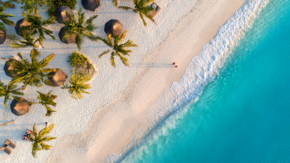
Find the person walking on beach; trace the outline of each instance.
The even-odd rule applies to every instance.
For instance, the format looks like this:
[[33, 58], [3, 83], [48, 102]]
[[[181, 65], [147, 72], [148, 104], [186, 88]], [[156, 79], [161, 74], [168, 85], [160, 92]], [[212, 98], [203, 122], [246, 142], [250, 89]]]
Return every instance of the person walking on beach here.
[[177, 66], [175, 62], [173, 62], [172, 65], [175, 65], [175, 68], [178, 68], [178, 64]]

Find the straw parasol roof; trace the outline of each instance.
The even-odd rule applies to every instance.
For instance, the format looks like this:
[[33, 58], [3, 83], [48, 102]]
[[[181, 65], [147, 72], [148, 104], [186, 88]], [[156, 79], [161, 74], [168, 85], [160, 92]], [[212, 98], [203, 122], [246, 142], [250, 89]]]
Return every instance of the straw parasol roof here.
[[123, 27], [120, 21], [113, 19], [112, 19], [108, 21], [105, 25], [104, 29], [105, 33], [110, 34], [113, 36], [117, 35], [121, 35], [123, 30]]
[[26, 99], [22, 98], [19, 99], [23, 100], [21, 102], [16, 100], [17, 99], [13, 99], [12, 103], [10, 104], [11, 112], [16, 115], [19, 116], [26, 114], [30, 109], [30, 105], [31, 105]]
[[74, 43], [76, 43], [76, 38], [77, 34], [73, 34], [69, 37], [68, 37], [64, 40], [61, 39], [66, 35], [64, 34], [68, 33], [64, 31], [64, 27], [62, 27], [59, 33], [59, 37], [61, 41], [67, 44]]
[[[21, 33], [21, 27], [26, 26], [28, 26], [32, 24], [30, 23], [24, 18], [22, 19], [21, 19], [18, 21], [17, 22], [15, 28], [17, 34], [21, 36], [20, 31]], [[29, 32], [29, 30], [26, 30], [27, 35]]]
[[13, 70], [15, 69], [13, 68], [15, 67], [11, 66], [17, 62], [21, 62], [19, 61], [14, 59], [11, 59], [7, 60], [4, 66], [4, 70], [6, 75], [13, 78], [13, 77], [17, 76], [17, 72]]
[[54, 72], [49, 73], [49, 75], [53, 76], [48, 78], [54, 87], [55, 86], [61, 86], [65, 83], [65, 79], [66, 80], [68, 76], [60, 69], [56, 69], [56, 71]]
[[70, 20], [68, 16], [67, 17], [67, 13], [73, 16], [74, 16], [73, 12], [69, 7], [65, 6], [62, 6], [58, 7], [55, 11], [54, 15], [57, 21], [57, 22], [62, 23]]
[[100, 4], [99, 0], [82, 0], [81, 2], [84, 8], [91, 11], [95, 11], [100, 5]]
[[0, 44], [3, 44], [6, 40], [7, 36], [6, 35], [6, 31], [2, 30], [0, 30]]

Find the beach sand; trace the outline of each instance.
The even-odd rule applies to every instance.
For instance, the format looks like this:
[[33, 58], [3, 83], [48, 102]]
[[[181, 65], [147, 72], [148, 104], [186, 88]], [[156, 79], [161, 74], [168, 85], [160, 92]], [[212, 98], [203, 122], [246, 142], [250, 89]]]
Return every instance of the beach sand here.
[[[13, 115], [10, 109], [6, 110], [3, 105], [0, 110], [1, 123], [17, 120], [15, 124], [11, 124], [0, 128], [0, 141], [4, 142], [8, 138], [18, 145], [10, 156], [0, 152], [1, 162], [48, 162], [52, 163], [71, 162], [112, 162], [121, 160], [129, 148], [137, 144], [156, 125], [157, 121], [150, 121], [149, 116], [158, 116], [158, 110], [152, 112], [146, 109], [155, 103], [173, 83], [181, 78], [192, 58], [198, 54], [204, 45], [209, 43], [216, 34], [219, 28], [223, 24], [244, 4], [246, 0], [181, 0], [159, 0], [155, 1], [162, 9], [155, 17], [157, 25], [146, 19], [148, 26], [144, 27], [141, 20], [137, 14], [115, 8], [110, 0], [104, 0], [101, 7], [95, 12], [86, 11], [86, 17], [96, 14], [100, 16], [93, 22], [100, 27], [95, 32], [98, 36], [105, 37], [104, 24], [111, 19], [118, 19], [128, 31], [127, 38], [140, 46], [132, 49], [129, 59], [130, 67], [125, 67], [117, 57], [116, 61], [117, 69], [110, 66], [109, 55], [99, 59], [98, 55], [109, 48], [102, 42], [95, 42], [85, 39], [81, 52], [87, 56], [97, 69], [97, 74], [91, 81], [90, 94], [86, 95], [80, 100], [73, 100], [67, 91], [46, 86], [40, 88], [28, 87], [25, 91], [25, 98], [35, 102], [38, 90], [45, 93], [51, 90], [58, 96], [57, 101], [56, 113], [49, 117], [45, 117], [45, 109], [39, 105], [33, 105], [29, 113], [20, 117]], [[44, 42], [45, 49], [39, 49], [42, 58], [52, 53], [56, 55], [55, 59], [50, 63], [50, 67], [61, 68], [69, 77], [71, 68], [67, 62], [69, 55], [77, 49], [75, 44], [65, 45], [58, 38], [58, 31], [64, 25], [56, 24], [47, 27], [55, 32], [52, 33], [58, 39], [54, 40], [48, 37]], [[31, 156], [31, 143], [21, 139], [27, 128], [31, 128], [35, 122], [38, 129], [43, 128], [46, 121], [57, 125], [50, 135], [59, 138], [48, 143], [54, 146], [50, 151], [39, 151], [36, 159]], [[20, 52], [28, 59], [31, 48], [13, 49], [9, 47], [9, 40], [0, 46], [1, 57], [12, 56]], [[15, 22], [23, 17], [20, 10], [7, 9], [7, 12], [16, 15], [10, 19]], [[10, 79], [1, 69], [1, 80], [8, 84]], [[119, 5], [131, 5], [130, 1], [121, 0]], [[15, 34], [14, 27], [8, 27], [7, 33]], [[76, 14], [78, 8], [82, 7], [81, 0], [77, 0], [78, 4], [74, 13]], [[176, 62], [179, 68], [174, 68], [171, 62]], [[1, 60], [0, 64], [4, 67], [5, 61]], [[46, 14], [41, 13], [42, 17], [47, 18]], [[17, 3], [16, 8], [21, 7]]]
[[[129, 84], [124, 90], [117, 93], [109, 104], [99, 108], [93, 117], [86, 131], [83, 134], [67, 136], [57, 143], [47, 161], [52, 162], [108, 162], [115, 161], [114, 158], [123, 159], [121, 153], [127, 150], [137, 142], [147, 134], [150, 129], [154, 128], [154, 123], [147, 121], [145, 117], [155, 113], [145, 112], [149, 106], [154, 104], [157, 99], [163, 95], [165, 90], [169, 88], [173, 82], [178, 81], [182, 76], [191, 59], [198, 54], [204, 45], [208, 43], [216, 34], [220, 26], [226, 22], [245, 2], [245, 0], [213, 0], [203, 1], [199, 0], [188, 13], [181, 18], [177, 24], [171, 31], [166, 39], [143, 57], [139, 63], [131, 64], [131, 68], [136, 68], [137, 70], [135, 74], [131, 79]], [[176, 62], [179, 68], [174, 68], [171, 62]]]

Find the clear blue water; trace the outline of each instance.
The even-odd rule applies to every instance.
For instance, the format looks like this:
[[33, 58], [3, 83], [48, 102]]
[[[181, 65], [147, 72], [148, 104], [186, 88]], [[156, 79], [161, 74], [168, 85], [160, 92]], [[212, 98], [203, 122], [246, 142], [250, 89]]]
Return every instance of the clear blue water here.
[[214, 162], [225, 163], [245, 163], [290, 162], [290, 0], [272, 0], [262, 11], [259, 16], [255, 21], [251, 29], [248, 30], [229, 56], [218, 77], [205, 88], [198, 101], [187, 106], [187, 111], [180, 117], [175, 120], [175, 127], [167, 129], [165, 133], [160, 135], [145, 147], [132, 162], [157, 163], [195, 162], [200, 163], [210, 163]]

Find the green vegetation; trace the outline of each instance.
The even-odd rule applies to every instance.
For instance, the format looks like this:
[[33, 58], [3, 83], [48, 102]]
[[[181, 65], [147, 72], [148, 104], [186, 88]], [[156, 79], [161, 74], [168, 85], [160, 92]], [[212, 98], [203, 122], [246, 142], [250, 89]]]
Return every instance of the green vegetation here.
[[111, 35], [110, 33], [107, 37], [107, 39], [99, 37], [99, 39], [103, 41], [106, 44], [112, 48], [108, 50], [103, 52], [103, 53], [99, 55], [99, 59], [100, 58], [104, 55], [111, 52], [111, 58], [110, 56], [111, 65], [114, 67], [116, 67], [115, 60], [115, 56], [118, 56], [121, 60], [125, 66], [129, 66], [128, 59], [125, 57], [126, 55], [129, 56], [129, 53], [133, 51], [129, 50], [128, 50], [124, 48], [132, 47], [136, 47], [139, 45], [133, 44], [132, 40], [128, 40], [126, 43], [122, 44], [119, 43], [125, 38], [127, 31], [127, 29], [122, 35], [118, 36], [114, 36], [114, 41], [112, 41]]
[[20, 1], [22, 5], [21, 7], [23, 11], [25, 11], [29, 14], [35, 14], [38, 10], [39, 8], [43, 8], [42, 9], [46, 7], [48, 5], [49, 7], [50, 2], [49, 4], [49, 0], [17, 0], [18, 2]]
[[0, 30], [2, 30], [6, 31], [7, 29], [5, 25], [3, 24], [6, 24], [10, 26], [15, 26], [14, 22], [13, 22], [7, 18], [12, 17], [14, 17], [14, 15], [10, 14], [4, 13], [5, 9], [12, 3], [8, 2], [5, 2], [3, 6], [0, 7], [0, 20], [2, 20], [2, 22], [0, 22]]
[[116, 8], [118, 5], [118, 0], [112, 0], [112, 2]]
[[78, 76], [85, 76], [90, 80], [92, 76], [93, 76], [95, 72], [95, 68], [94, 67], [89, 61], [85, 55], [80, 53], [76, 51], [74, 52], [69, 57], [68, 63], [69, 62], [72, 68], [72, 73], [77, 75]]
[[67, 39], [65, 38], [70, 37], [74, 34], [78, 34], [76, 36], [76, 43], [79, 50], [81, 49], [81, 46], [83, 42], [83, 38], [86, 37], [93, 41], [98, 41], [97, 36], [94, 36], [93, 34], [93, 30], [98, 28], [99, 27], [93, 24], [93, 20], [97, 18], [98, 15], [94, 15], [85, 21], [85, 12], [83, 13], [81, 13], [81, 7], [78, 12], [78, 22], [76, 19], [73, 15], [67, 15], [70, 17], [70, 21], [67, 21], [63, 23], [65, 24], [64, 31], [69, 32], [61, 39]]
[[12, 97], [17, 100], [19, 101], [20, 99], [21, 98], [17, 96], [20, 96], [25, 95], [23, 94], [25, 93], [21, 92], [22, 88], [17, 89], [16, 90], [17, 86], [15, 83], [11, 82], [8, 83], [8, 85], [5, 85], [1, 80], [0, 83], [0, 97], [4, 97], [4, 105], [7, 109], [7, 100], [11, 100], [11, 96]]
[[82, 97], [82, 93], [84, 93], [88, 94], [90, 93], [84, 90], [91, 88], [90, 87], [90, 85], [85, 83], [87, 80], [88, 82], [88, 77], [84, 76], [79, 76], [75, 74], [74, 74], [72, 75], [71, 76], [70, 82], [69, 80], [70, 85], [64, 85], [64, 86], [60, 88], [63, 89], [68, 89], [74, 99], [79, 99], [77, 98], [81, 99]]
[[54, 16], [54, 13], [57, 8], [61, 6], [66, 6], [72, 9], [75, 9], [76, 0], [50, 0], [50, 5], [48, 7], [48, 11], [47, 11], [49, 16], [51, 17]]
[[22, 48], [29, 47], [38, 48], [42, 47], [41, 45], [37, 45], [37, 42], [39, 42], [39, 39], [34, 39], [32, 35], [33, 35], [32, 31], [31, 31], [27, 34], [25, 30], [22, 27], [21, 31], [23, 32], [21, 32], [23, 36], [23, 39], [25, 40], [22, 40], [15, 35], [9, 34], [6, 36], [11, 40], [10, 45], [10, 47], [15, 48]]
[[40, 101], [38, 103], [44, 106], [45, 106], [45, 107], [47, 111], [46, 116], [49, 116], [53, 113], [51, 112], [56, 112], [54, 109], [53, 111], [49, 105], [51, 105], [55, 107], [56, 107], [56, 103], [53, 100], [57, 98], [57, 96], [50, 93], [53, 91], [50, 91], [46, 94], [42, 93], [38, 91], [36, 92], [38, 92], [38, 96], [37, 97]]
[[33, 127], [33, 134], [29, 134], [29, 140], [32, 141], [32, 153], [33, 157], [36, 157], [36, 152], [42, 150], [50, 150], [51, 146], [43, 142], [47, 142], [52, 140], [57, 139], [57, 137], [53, 137], [47, 136], [46, 135], [50, 133], [50, 132], [54, 127], [55, 125], [53, 124], [43, 129], [38, 133], [36, 127], [36, 122]]
[[24, 84], [23, 89], [25, 89], [27, 85], [39, 87], [42, 86], [41, 81], [42, 83], [44, 77], [47, 77], [49, 72], [55, 71], [55, 69], [46, 68], [51, 60], [53, 60], [53, 59], [55, 55], [53, 54], [48, 55], [47, 57], [40, 61], [36, 60], [40, 55], [39, 51], [33, 49], [30, 54], [31, 60], [31, 62], [30, 62], [22, 57], [21, 53], [16, 54], [21, 58], [21, 62], [16, 62], [12, 65], [17, 73], [18, 75], [12, 79], [12, 82], [19, 83], [19, 82], [23, 82]]
[[152, 22], [156, 24], [154, 19], [150, 16], [149, 17], [149, 12], [154, 10], [155, 9], [150, 6], [147, 6], [155, 0], [134, 0], [135, 7], [133, 8], [126, 6], [121, 6], [117, 7], [125, 10], [131, 10], [135, 12], [135, 13], [139, 13], [139, 15], [141, 18], [143, 22], [144, 26], [147, 26], [147, 24], [145, 20], [144, 21], [144, 16], [151, 20]]
[[[42, 20], [42, 18], [37, 14], [39, 13], [33, 14], [35, 15], [25, 14], [24, 12], [22, 13], [25, 18], [31, 25], [27, 26], [20, 27], [23, 28], [25, 30], [29, 30], [33, 31], [31, 33], [32, 36], [36, 34], [38, 34], [38, 39], [37, 39], [41, 46], [43, 43], [44, 38], [45, 40], [44, 33], [48, 35], [53, 39], [55, 39], [56, 38], [52, 35], [52, 31], [44, 27], [45, 26], [53, 24], [55, 24], [55, 17], [52, 17], [46, 20]], [[24, 32], [23, 33], [21, 29], [21, 31], [22, 36]]]

